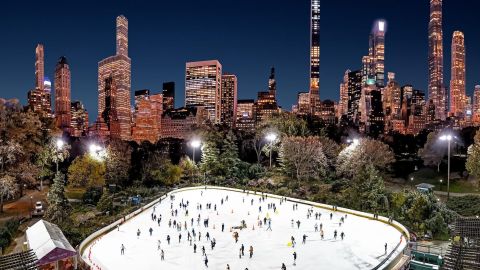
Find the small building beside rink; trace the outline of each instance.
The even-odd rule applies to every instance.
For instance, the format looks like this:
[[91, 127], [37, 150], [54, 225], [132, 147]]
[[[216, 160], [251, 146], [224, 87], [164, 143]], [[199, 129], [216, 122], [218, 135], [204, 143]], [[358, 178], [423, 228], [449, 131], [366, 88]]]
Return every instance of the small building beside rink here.
[[77, 268], [77, 257], [76, 259], [77, 252], [68, 241], [58, 226], [49, 222], [43, 220], [42, 219], [26, 230], [27, 248], [35, 253], [37, 260], [36, 264], [39, 270], [72, 270]]

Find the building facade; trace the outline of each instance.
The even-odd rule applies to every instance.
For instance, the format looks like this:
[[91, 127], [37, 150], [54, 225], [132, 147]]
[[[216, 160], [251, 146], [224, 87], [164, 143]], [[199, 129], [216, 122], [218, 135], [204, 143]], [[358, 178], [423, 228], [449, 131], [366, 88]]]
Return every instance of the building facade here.
[[71, 123], [71, 75], [68, 63], [66, 57], [63, 56], [59, 58], [56, 66], [55, 73], [54, 87], [55, 91], [55, 117], [56, 127], [64, 131], [65, 132], [70, 133]]
[[35, 62], [35, 88], [29, 91], [27, 95], [28, 103], [28, 108], [42, 117], [52, 117], [51, 102], [51, 83], [49, 79], [44, 76], [44, 48], [42, 44], [38, 44], [36, 48], [35, 55], [36, 59]]
[[138, 99], [135, 108], [135, 120], [132, 129], [132, 139], [138, 143], [140, 143], [143, 141], [148, 141], [154, 144], [160, 137], [162, 128], [161, 123], [163, 111], [163, 97], [161, 93], [153, 95], [149, 94]]
[[165, 111], [162, 117], [162, 121], [161, 138], [172, 138], [185, 139], [191, 132], [198, 123], [202, 121], [200, 118], [201, 113], [199, 111], [203, 109], [202, 107], [185, 107], [172, 110]]
[[220, 122], [234, 129], [237, 117], [237, 79], [236, 75], [230, 74], [222, 74], [221, 97], [221, 117]]
[[368, 77], [374, 79], [377, 87], [382, 88], [385, 86], [385, 44], [386, 22], [383, 20], [379, 20], [375, 22], [375, 23], [369, 38], [369, 58], [371, 59], [370, 64], [369, 72]]
[[75, 102], [71, 102], [71, 123], [70, 121], [71, 127], [70, 125], [71, 136], [75, 137], [79, 137], [86, 136], [88, 132], [88, 126], [89, 122], [88, 113], [83, 104], [79, 101], [73, 101]]
[[116, 55], [101, 60], [98, 64], [98, 114], [100, 115], [104, 112], [106, 107], [105, 100], [106, 93], [105, 92], [105, 82], [109, 77], [113, 78], [116, 91], [115, 105], [120, 129], [120, 138], [123, 140], [129, 140], [131, 136], [131, 60], [128, 55], [128, 20], [122, 14], [116, 18]]
[[163, 108], [165, 111], [174, 109], [175, 103], [175, 83], [173, 82], [166, 82], [164, 83], [163, 84], [163, 92], [162, 90], [163, 98]]
[[237, 111], [236, 116], [237, 118], [236, 123], [236, 127], [240, 130], [253, 131], [255, 127], [254, 110], [254, 105], [255, 101], [252, 99], [241, 99], [237, 101]]
[[186, 64], [185, 91], [185, 107], [204, 107], [208, 114], [208, 119], [213, 123], [219, 123], [221, 118], [221, 89], [222, 67], [219, 61], [215, 60], [208, 60], [210, 61], [188, 62]]

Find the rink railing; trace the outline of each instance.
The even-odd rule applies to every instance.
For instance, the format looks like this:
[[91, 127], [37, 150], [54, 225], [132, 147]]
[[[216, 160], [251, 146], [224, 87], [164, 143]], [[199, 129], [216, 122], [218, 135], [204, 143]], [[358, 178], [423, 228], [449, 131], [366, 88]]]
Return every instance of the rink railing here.
[[[146, 210], [152, 207], [159, 202], [173, 194], [189, 190], [212, 189], [224, 190], [243, 193], [246, 192], [253, 195], [265, 195], [270, 198], [275, 198], [279, 199], [284, 198], [288, 201], [339, 212], [341, 212], [369, 219], [373, 219], [384, 223], [394, 227], [401, 232], [403, 237], [406, 239], [405, 246], [402, 250], [398, 250], [402, 243], [402, 237], [396, 246], [382, 262], [373, 269], [391, 269], [401, 258], [410, 240], [410, 235], [407, 229], [403, 225], [396, 221], [389, 222], [388, 217], [379, 216], [374, 219], [374, 214], [358, 211], [346, 208], [338, 207], [334, 208], [334, 206], [300, 199], [293, 198], [267, 193], [226, 187], [214, 186], [208, 186], [198, 186], [182, 188], [173, 190], [154, 199], [149, 203], [107, 226], [95, 232], [86, 238], [78, 247], [78, 257], [80, 264], [79, 269], [93, 269], [89, 262], [88, 254], [84, 253], [89, 245], [93, 243], [99, 238], [114, 229], [119, 225], [131, 219]], [[392, 259], [392, 256], [397, 252], [398, 252], [397, 256]]]

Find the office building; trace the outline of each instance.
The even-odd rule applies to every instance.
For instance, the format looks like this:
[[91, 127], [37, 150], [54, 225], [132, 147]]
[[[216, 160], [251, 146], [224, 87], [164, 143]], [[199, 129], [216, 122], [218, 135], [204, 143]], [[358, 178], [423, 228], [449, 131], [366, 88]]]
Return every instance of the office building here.
[[236, 75], [230, 74], [222, 74], [221, 97], [221, 117], [220, 122], [230, 127], [234, 128], [237, 116], [237, 79]]
[[71, 75], [68, 63], [66, 57], [63, 56], [59, 58], [56, 66], [55, 73], [54, 87], [55, 91], [55, 117], [56, 127], [64, 131], [65, 132], [70, 133], [71, 123]]

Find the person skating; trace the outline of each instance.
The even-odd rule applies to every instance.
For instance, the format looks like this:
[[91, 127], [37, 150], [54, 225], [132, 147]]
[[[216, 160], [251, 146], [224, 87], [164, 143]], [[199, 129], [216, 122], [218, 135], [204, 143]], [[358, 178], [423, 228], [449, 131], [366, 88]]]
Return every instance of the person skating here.
[[196, 253], [197, 245], [195, 244], [193, 245], [194, 253]]
[[227, 264], [226, 270], [231, 270], [229, 264]]
[[181, 241], [182, 235], [180, 233], [179, 236], [179, 244]]
[[269, 219], [268, 222], [268, 226], [266, 230], [268, 231], [268, 230], [272, 231], [271, 224], [271, 219]]
[[160, 250], [161, 248], [161, 240], [158, 240], [157, 246], [157, 250]]
[[302, 243], [303, 244], [307, 243], [306, 242], [307, 235], [304, 234], [303, 236]]
[[161, 253], [161, 261], [164, 261], [164, 251], [162, 248]]
[[345, 235], [345, 233], [343, 232], [341, 232], [341, 236], [340, 234], [342, 241], [344, 239]]
[[141, 233], [139, 229], [137, 231], [137, 239], [139, 239]]
[[297, 223], [297, 228], [299, 229], [301, 223], [298, 219], [296, 223]]
[[150, 227], [149, 231], [150, 235], [151, 237], [153, 232], [153, 231], [154, 230]]
[[337, 230], [334, 231], [334, 237], [336, 241], [337, 235]]
[[385, 248], [385, 254], [387, 254], [387, 247], [388, 247], [386, 242], [384, 246]]
[[222, 223], [222, 229], [221, 229], [223, 233], [224, 231], [224, 223]]
[[205, 248], [206, 247], [202, 246], [202, 256], [205, 256], [206, 255]]
[[292, 235], [291, 238], [292, 247], [295, 247], [295, 239]]
[[240, 249], [241, 251], [241, 255], [244, 256], [244, 245], [242, 244]]
[[314, 227], [315, 228], [315, 232], [318, 232], [318, 224], [316, 223]]
[[170, 243], [170, 237], [171, 236], [167, 235], [167, 240], [169, 246]]
[[253, 255], [253, 246], [250, 246], [249, 250], [250, 258], [251, 259]]
[[286, 266], [283, 262], [282, 265], [281, 270], [286, 270]]
[[297, 253], [294, 251], [293, 255], [294, 261], [293, 265], [296, 265]]
[[122, 243], [121, 245], [121, 255], [124, 255], [125, 249], [125, 247]]
[[320, 232], [321, 238], [322, 241], [324, 238], [324, 233], [323, 228]]
[[208, 269], [208, 258], [206, 255], [204, 261], [205, 263], [205, 265]]

